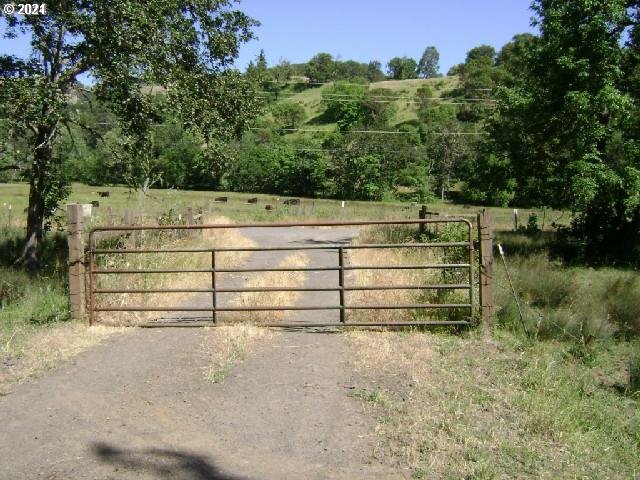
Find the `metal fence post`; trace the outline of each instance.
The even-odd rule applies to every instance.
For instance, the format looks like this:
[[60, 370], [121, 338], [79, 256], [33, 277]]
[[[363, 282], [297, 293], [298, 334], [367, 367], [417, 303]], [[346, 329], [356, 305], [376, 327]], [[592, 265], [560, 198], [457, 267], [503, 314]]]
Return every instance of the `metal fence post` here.
[[84, 229], [84, 225], [83, 208], [81, 204], [71, 204], [67, 206], [68, 226], [69, 270], [69, 301], [71, 318], [75, 320], [80, 320], [84, 318], [85, 314], [85, 292], [84, 243], [83, 237]]
[[491, 224], [491, 217], [486, 209], [477, 215], [479, 247], [479, 296], [482, 322], [490, 327], [493, 323], [493, 319], [495, 307], [494, 298], [494, 287], [493, 266], [494, 262], [493, 249], [493, 236]]
[[338, 251], [339, 275], [339, 282], [340, 316], [340, 322], [343, 323], [345, 322], [345, 311], [344, 288], [344, 251], [342, 247], [339, 247]]
[[211, 249], [211, 270], [212, 270], [211, 274], [212, 296], [212, 320], [215, 325], [217, 320], [216, 309], [217, 305], [216, 284], [216, 267], [215, 250]]

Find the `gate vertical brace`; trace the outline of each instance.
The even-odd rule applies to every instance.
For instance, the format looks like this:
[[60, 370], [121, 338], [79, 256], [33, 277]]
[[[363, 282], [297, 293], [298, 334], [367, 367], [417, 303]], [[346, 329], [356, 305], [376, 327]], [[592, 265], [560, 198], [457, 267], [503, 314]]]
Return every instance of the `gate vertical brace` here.
[[479, 248], [479, 296], [482, 322], [488, 326], [492, 326], [495, 307], [494, 298], [494, 289], [493, 266], [494, 262], [493, 249], [493, 235], [491, 225], [491, 218], [488, 211], [484, 210], [477, 216]]
[[469, 288], [469, 302], [470, 306], [469, 311], [471, 319], [472, 320], [474, 316], [475, 311], [474, 306], [474, 294], [473, 296], [474, 284], [473, 266], [474, 256], [474, 245], [473, 238], [472, 227], [471, 223], [467, 224], [468, 232], [468, 268]]
[[217, 305], [216, 284], [216, 269], [215, 250], [211, 249], [211, 271], [212, 269], [211, 275], [212, 297], [212, 322], [215, 324], [217, 321], [216, 309]]
[[95, 322], [95, 291], [96, 287], [95, 282], [95, 260], [94, 256], [95, 240], [92, 234], [89, 238], [89, 257], [88, 261], [89, 265], [89, 310], [90, 308], [89, 317], [89, 325], [93, 325]]
[[67, 206], [68, 224], [68, 245], [69, 253], [68, 257], [69, 261], [68, 273], [69, 277], [69, 302], [71, 318], [75, 320], [82, 320], [85, 315], [85, 308], [86, 304], [85, 291], [84, 242], [83, 238], [84, 228], [84, 224], [83, 209], [81, 204], [71, 204]]
[[345, 322], [345, 311], [344, 288], [344, 251], [342, 247], [339, 247], [338, 251], [339, 271], [339, 282], [340, 316], [340, 322], [343, 323]]

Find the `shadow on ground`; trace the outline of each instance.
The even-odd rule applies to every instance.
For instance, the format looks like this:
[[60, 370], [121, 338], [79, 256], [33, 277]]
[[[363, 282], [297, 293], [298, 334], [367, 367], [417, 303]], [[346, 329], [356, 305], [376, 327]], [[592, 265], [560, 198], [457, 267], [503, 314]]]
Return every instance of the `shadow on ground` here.
[[94, 443], [92, 451], [102, 462], [110, 464], [117, 468], [128, 470], [138, 474], [150, 474], [159, 479], [210, 480], [249, 480], [249, 478], [226, 473], [219, 469], [208, 457], [189, 452], [165, 449], [122, 449], [103, 443]]

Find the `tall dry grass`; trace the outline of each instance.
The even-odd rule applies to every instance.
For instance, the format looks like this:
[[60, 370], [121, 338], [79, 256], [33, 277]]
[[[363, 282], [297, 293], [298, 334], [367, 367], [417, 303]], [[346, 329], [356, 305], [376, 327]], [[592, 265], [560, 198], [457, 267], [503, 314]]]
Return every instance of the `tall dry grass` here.
[[[393, 248], [373, 250], [363, 249], [348, 250], [348, 261], [350, 265], [401, 265], [439, 263], [443, 261], [442, 251], [431, 248]], [[379, 285], [384, 286], [423, 285], [443, 283], [438, 270], [351, 270], [345, 282], [350, 286], [364, 286]], [[348, 305], [363, 305], [441, 303], [446, 303], [436, 298], [430, 290], [408, 290], [376, 290], [350, 291], [346, 293], [345, 300]], [[409, 321], [430, 318], [441, 313], [434, 311], [401, 309], [396, 310], [352, 310], [347, 312], [347, 321], [364, 322], [370, 321], [389, 322]], [[354, 240], [354, 244], [414, 242], [412, 231], [405, 229], [382, 227], [369, 227], [362, 230], [360, 236]]]
[[[640, 278], [636, 272], [608, 269], [589, 269], [581, 267], [567, 267], [558, 262], [549, 260], [547, 255], [541, 253], [523, 256], [509, 256], [507, 251], [507, 262], [520, 303], [523, 318], [529, 332], [539, 339], [560, 339], [576, 341], [582, 344], [609, 338], [630, 339], [640, 335]], [[502, 265], [498, 264], [496, 275], [497, 287], [496, 296], [498, 307], [497, 318], [499, 325], [513, 331], [522, 331], [519, 311]]]
[[[143, 237], [132, 235], [120, 241], [119, 248], [219, 248], [232, 246], [237, 247], [254, 247], [255, 243], [234, 229], [209, 229], [200, 231], [178, 231], [174, 233], [155, 235], [148, 234]], [[174, 273], [172, 274], [142, 274], [98, 275], [97, 289], [121, 289], [209, 288], [211, 284], [211, 273]], [[113, 269], [120, 268], [143, 269], [181, 268], [186, 269], [211, 268], [211, 253], [172, 253], [122, 254], [110, 255], [100, 259], [99, 267]], [[179, 306], [192, 302], [197, 294], [189, 293], [149, 293], [144, 294], [126, 293], [97, 295], [98, 305], [107, 307], [138, 306], [144, 307], [163, 306]], [[99, 312], [97, 318], [99, 323], [107, 325], [134, 325], [160, 316], [164, 312]], [[221, 268], [228, 268], [244, 262], [251, 252], [223, 252], [216, 255], [216, 267]], [[209, 217], [204, 222], [210, 224], [229, 224], [233, 222], [225, 217]]]
[[[271, 292], [247, 292], [241, 293], [231, 300], [231, 304], [238, 307], [261, 306], [275, 306], [279, 307], [293, 305], [297, 303], [303, 292], [273, 291]], [[274, 272], [259, 272], [247, 280], [243, 286], [247, 288], [284, 287], [282, 288], [302, 287], [308, 278], [307, 272], [282, 272], [276, 271]], [[256, 311], [252, 312], [221, 312], [220, 317], [222, 321], [235, 323], [241, 322], [265, 323], [282, 321], [290, 315], [290, 311]], [[310, 261], [309, 256], [302, 252], [295, 252], [287, 256], [276, 265], [279, 268], [307, 267]]]

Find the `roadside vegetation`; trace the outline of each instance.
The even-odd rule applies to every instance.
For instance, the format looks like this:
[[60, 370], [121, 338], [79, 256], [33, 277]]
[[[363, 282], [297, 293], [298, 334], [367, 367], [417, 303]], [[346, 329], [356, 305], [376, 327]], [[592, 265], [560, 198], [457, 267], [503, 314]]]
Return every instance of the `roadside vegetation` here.
[[[499, 256], [494, 267], [497, 307], [495, 328], [472, 329], [459, 335], [421, 331], [349, 332], [349, 340], [356, 350], [352, 363], [364, 380], [353, 394], [378, 421], [375, 458], [413, 470], [413, 478], [566, 478], [634, 478], [640, 471], [640, 295], [637, 272], [606, 268], [595, 269], [557, 256], [558, 236], [521, 232], [499, 232], [498, 239], [502, 244], [523, 315], [522, 320]], [[369, 232], [361, 241], [397, 241], [399, 237], [416, 238], [415, 232], [381, 229]], [[407, 262], [411, 257], [409, 249], [393, 250], [394, 258], [385, 262]], [[452, 240], [452, 232], [443, 231], [436, 238]], [[402, 292], [394, 298], [406, 302], [407, 292]], [[434, 274], [415, 279], [428, 282]], [[369, 281], [367, 273], [358, 280]]]
[[640, 470], [640, 422], [638, 390], [629, 384], [627, 366], [629, 357], [637, 353], [637, 345], [625, 342], [599, 341], [585, 352], [581, 344], [555, 340], [532, 342], [498, 329], [490, 338], [474, 332], [459, 336], [418, 332], [351, 332], [351, 341], [357, 350], [353, 363], [366, 380], [354, 394], [378, 420], [376, 457], [400, 466], [411, 466], [414, 478], [634, 478]]
[[204, 372], [204, 378], [213, 383], [222, 383], [236, 364], [266, 341], [278, 334], [272, 330], [261, 328], [256, 325], [244, 325], [223, 326], [215, 328], [205, 327], [205, 332], [202, 348], [208, 358], [209, 363]]

